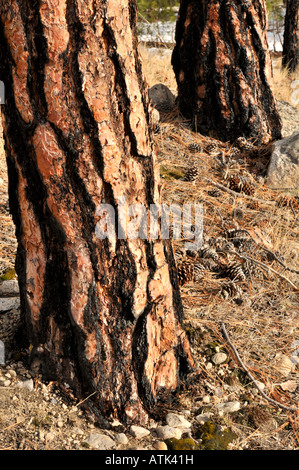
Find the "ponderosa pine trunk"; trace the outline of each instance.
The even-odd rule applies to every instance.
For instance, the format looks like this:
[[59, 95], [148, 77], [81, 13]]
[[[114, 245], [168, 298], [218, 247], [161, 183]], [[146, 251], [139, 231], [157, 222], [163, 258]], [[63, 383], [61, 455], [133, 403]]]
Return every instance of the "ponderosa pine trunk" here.
[[299, 66], [299, 0], [287, 0], [286, 5], [286, 10], [284, 28], [284, 37], [283, 44], [282, 63], [283, 67], [287, 68], [291, 73], [296, 71]]
[[271, 86], [272, 68], [267, 39], [267, 14], [264, 0], [243, 1], [227, 0], [181, 0], [179, 13], [176, 26], [176, 44], [173, 52], [172, 61], [178, 87], [178, 106], [182, 114], [193, 123], [194, 130], [206, 135], [225, 141], [232, 141], [241, 135], [258, 143], [265, 143], [281, 137], [281, 123]]
[[16, 265], [20, 289], [22, 315], [33, 362], [45, 378], [69, 384], [78, 397], [91, 396], [89, 401], [100, 416], [120, 419], [124, 422], [145, 423], [152, 408], [163, 393], [177, 389], [181, 377], [195, 367], [186, 334], [182, 327], [182, 307], [171, 246], [167, 240], [112, 238], [100, 239], [95, 232], [100, 218], [98, 208], [104, 203], [114, 208], [117, 215], [121, 198], [125, 198], [127, 205], [139, 204], [148, 209], [151, 204], [160, 204], [158, 168], [153, 147], [147, 95], [137, 51], [136, 16], [136, 1], [97, 0], [90, 3], [84, 0], [0, 0], [0, 70], [6, 89], [6, 101], [3, 110], [3, 124], [8, 166], [10, 207], [16, 227], [18, 246]]

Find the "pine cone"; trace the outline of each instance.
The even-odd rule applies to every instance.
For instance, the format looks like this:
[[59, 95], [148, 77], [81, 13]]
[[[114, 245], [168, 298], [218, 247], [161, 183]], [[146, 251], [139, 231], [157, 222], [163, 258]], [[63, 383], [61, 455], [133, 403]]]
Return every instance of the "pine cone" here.
[[229, 180], [229, 189], [234, 190], [232, 191], [240, 192], [240, 178], [239, 178], [236, 176], [231, 176]]
[[195, 166], [188, 169], [185, 175], [184, 180], [190, 182], [194, 182], [198, 179], [199, 175], [199, 171], [197, 167], [196, 168]]
[[234, 262], [226, 267], [222, 273], [225, 277], [229, 277], [231, 280], [236, 281], [244, 281], [246, 280], [246, 276], [243, 270], [243, 264], [236, 262]]
[[221, 152], [218, 146], [215, 142], [210, 142], [212, 143], [207, 144], [205, 148], [206, 152], [210, 154], [208, 155], [215, 156], [216, 156], [220, 154]]
[[207, 246], [205, 246], [199, 250], [199, 256], [202, 258], [208, 259], [209, 258], [213, 259], [213, 261], [217, 261], [219, 258], [218, 254], [216, 252], [214, 248]]
[[232, 157], [237, 156], [241, 154], [240, 148], [239, 147], [235, 147], [235, 146], [231, 148], [229, 152], [229, 155]]
[[222, 193], [220, 190], [216, 189], [213, 189], [208, 191], [208, 195], [212, 197], [219, 197], [223, 194]]
[[238, 298], [242, 295], [242, 291], [240, 287], [233, 281], [229, 281], [225, 283], [220, 290], [220, 295], [225, 299], [229, 299], [229, 298], [233, 299]]
[[241, 190], [241, 192], [242, 192], [247, 195], [252, 196], [255, 194], [255, 188], [251, 183], [247, 182], [245, 182]]
[[243, 193], [247, 195], [254, 195], [255, 191], [255, 187], [245, 178], [241, 176], [235, 176], [235, 175], [230, 177], [229, 182], [229, 189], [230, 189], [236, 192]]
[[198, 263], [194, 264], [194, 281], [196, 282], [200, 280], [204, 275], [205, 268], [201, 263]]
[[298, 210], [299, 208], [299, 202], [297, 198], [297, 197], [288, 196], [282, 195], [284, 196], [280, 196], [277, 201], [277, 206], [280, 207], [291, 207], [296, 210]]
[[177, 265], [177, 272], [179, 281], [179, 285], [182, 286], [187, 283], [194, 280], [194, 266], [187, 258], [180, 260], [180, 261]]
[[260, 208], [260, 203], [257, 201], [254, 201], [250, 202], [247, 206], [249, 209], [258, 211]]
[[188, 147], [189, 151], [194, 152], [201, 152], [202, 150], [202, 145], [199, 143], [198, 143], [194, 142], [196, 143], [191, 143]]
[[248, 238], [248, 234], [243, 231], [244, 230], [233, 229], [232, 230], [228, 230], [227, 235], [229, 239], [239, 238], [246, 239]]

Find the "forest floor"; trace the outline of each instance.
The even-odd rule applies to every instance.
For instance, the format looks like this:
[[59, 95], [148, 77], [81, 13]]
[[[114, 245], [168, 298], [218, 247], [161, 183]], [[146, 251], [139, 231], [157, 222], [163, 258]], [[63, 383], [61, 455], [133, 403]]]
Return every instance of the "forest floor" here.
[[[0, 366], [0, 450], [59, 450], [90, 449], [89, 438], [93, 433], [103, 433], [115, 439], [115, 450], [155, 449], [158, 440], [153, 429], [158, 424], [165, 424], [165, 414], [172, 410], [183, 414], [192, 425], [192, 437], [196, 438], [203, 424], [198, 415], [209, 416], [209, 422], [217, 425], [221, 431], [230, 430], [234, 436], [228, 447], [232, 450], [299, 450], [299, 422], [298, 409], [299, 387], [298, 367], [299, 343], [298, 271], [299, 251], [299, 214], [298, 191], [271, 190], [265, 183], [264, 178], [269, 158], [269, 148], [260, 149], [259, 159], [247, 154], [228, 159], [229, 146], [217, 141], [213, 142], [225, 154], [211, 156], [206, 150], [211, 140], [191, 132], [176, 111], [160, 124], [155, 136], [161, 170], [162, 198], [166, 204], [202, 204], [203, 214], [204, 251], [198, 260], [183, 252], [185, 240], [173, 240], [177, 263], [196, 263], [202, 268], [199, 277], [180, 286], [184, 310], [184, 325], [189, 335], [193, 353], [200, 371], [199, 381], [182, 388], [173, 401], [168, 403], [161, 412], [161, 423], [154, 423], [150, 434], [137, 440], [129, 430], [118, 426], [110, 431], [98, 428], [85, 413], [76, 399], [65, 393], [53, 383], [46, 383], [27, 366], [28, 351], [20, 350], [13, 341], [19, 322], [19, 308], [0, 314], [0, 339], [8, 345], [9, 354], [4, 365]], [[14, 228], [8, 208], [7, 175], [3, 146], [0, 150], [0, 271], [14, 267], [16, 248]], [[162, 59], [163, 69], [155, 61], [155, 71], [151, 65], [151, 54], [145, 54], [144, 69], [149, 85], [164, 83], [175, 91], [167, 56]], [[299, 109], [291, 105], [285, 97], [278, 96], [284, 136], [291, 135], [298, 126]], [[250, 192], [229, 192], [230, 181], [241, 176]], [[195, 184], [183, 178], [191, 164], [200, 166], [200, 176]], [[195, 153], [189, 144], [200, 143], [201, 149]], [[126, 436], [122, 442], [117, 436], [121, 430]], [[224, 411], [223, 404], [231, 404], [231, 410]], [[214, 441], [216, 450], [225, 444]]]

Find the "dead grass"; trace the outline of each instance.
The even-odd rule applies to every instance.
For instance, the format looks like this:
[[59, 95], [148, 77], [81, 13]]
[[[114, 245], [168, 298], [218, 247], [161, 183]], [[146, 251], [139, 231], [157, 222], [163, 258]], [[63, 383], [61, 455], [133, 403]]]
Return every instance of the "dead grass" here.
[[140, 45], [139, 50], [143, 65], [143, 71], [147, 81], [149, 87], [150, 87], [158, 83], [162, 83], [166, 85], [175, 95], [177, 91], [177, 87], [175, 77], [173, 70], [171, 66], [171, 50], [165, 47], [165, 48], [160, 50], [158, 56], [155, 49], [148, 49], [144, 46]]
[[299, 109], [299, 69], [296, 73], [288, 74], [287, 70], [282, 68], [281, 64], [282, 62], [281, 57], [277, 57], [279, 58], [274, 58], [272, 62], [273, 66], [273, 85], [276, 97], [279, 100], [281, 100], [291, 104], [295, 107]]

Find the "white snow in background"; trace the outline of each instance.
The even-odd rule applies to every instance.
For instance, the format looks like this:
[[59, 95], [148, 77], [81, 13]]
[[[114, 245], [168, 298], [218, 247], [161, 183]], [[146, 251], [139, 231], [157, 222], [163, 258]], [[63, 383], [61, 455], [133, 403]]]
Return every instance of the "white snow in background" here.
[[[150, 25], [146, 24], [139, 24], [140, 30], [139, 36], [139, 40], [141, 41], [150, 42], [148, 41], [156, 42], [175, 43], [175, 22], [159, 22]], [[271, 51], [282, 52], [283, 28], [277, 33], [273, 33], [272, 31], [268, 31], [268, 40], [269, 48]]]

